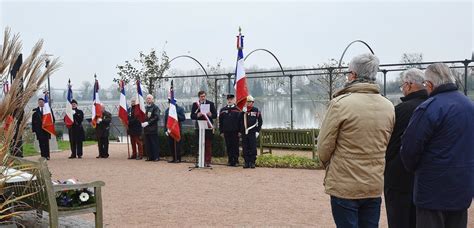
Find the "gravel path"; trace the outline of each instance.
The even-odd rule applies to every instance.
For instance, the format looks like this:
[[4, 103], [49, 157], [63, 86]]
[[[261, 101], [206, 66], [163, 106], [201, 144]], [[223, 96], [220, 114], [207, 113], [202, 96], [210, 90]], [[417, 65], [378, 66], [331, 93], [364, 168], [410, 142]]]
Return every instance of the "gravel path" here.
[[[105, 181], [106, 185], [103, 189], [104, 220], [107, 227], [156, 227], [160, 226], [175, 227], [205, 227], [212, 226], [216, 227], [231, 226], [245, 227], [278, 226], [313, 227], [335, 227], [330, 211], [329, 196], [324, 193], [322, 183], [325, 171], [319, 170], [274, 169], [267, 168], [245, 169], [217, 165], [211, 170], [199, 170], [187, 171], [191, 163], [170, 164], [164, 161], [154, 162], [127, 160], [127, 150], [124, 144], [110, 144], [110, 157], [106, 159], [97, 159], [97, 146], [84, 147], [84, 159], [67, 159], [69, 152], [53, 153], [48, 164], [54, 179], [76, 178], [84, 182], [98, 180]], [[382, 207], [380, 226], [387, 227], [384, 207]], [[471, 209], [469, 215], [471, 219], [468, 227], [474, 227], [472, 219], [474, 213]], [[93, 221], [93, 215], [85, 215], [82, 219]]]

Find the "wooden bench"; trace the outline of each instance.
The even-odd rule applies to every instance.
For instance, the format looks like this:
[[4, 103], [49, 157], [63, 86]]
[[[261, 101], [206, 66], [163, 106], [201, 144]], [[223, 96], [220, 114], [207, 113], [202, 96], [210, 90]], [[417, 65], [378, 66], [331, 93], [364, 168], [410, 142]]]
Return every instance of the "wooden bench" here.
[[[57, 228], [59, 224], [58, 218], [80, 214], [91, 213], [95, 213], [95, 227], [103, 227], [103, 215], [102, 204], [101, 187], [105, 185], [103, 181], [97, 181], [89, 183], [69, 184], [65, 184], [53, 185], [51, 179], [51, 173], [49, 172], [45, 158], [41, 158], [37, 161], [33, 161], [12, 156], [8, 156], [5, 161], [7, 166], [18, 170], [23, 174], [19, 177], [15, 176], [16, 180], [12, 181], [13, 178], [5, 180], [5, 194], [10, 194], [18, 198], [22, 205], [26, 205], [26, 207], [20, 207], [19, 210], [36, 210], [41, 217], [43, 211], [48, 212], [49, 216], [49, 223], [51, 228]], [[61, 207], [57, 205], [56, 198], [56, 193], [61, 191], [70, 190], [79, 190], [86, 188], [94, 188], [95, 202], [89, 204], [76, 207]], [[23, 178], [23, 180], [18, 180], [18, 178]], [[23, 198], [20, 197], [29, 195]]]
[[[272, 148], [281, 148], [296, 149], [311, 150], [313, 159], [317, 158], [316, 157], [316, 152], [317, 136], [319, 132], [317, 129], [296, 129], [292, 130], [288, 129], [262, 129], [260, 132], [260, 153], [263, 154], [268, 153], [272, 154]], [[264, 148], [269, 148], [269, 152], [264, 152]]]

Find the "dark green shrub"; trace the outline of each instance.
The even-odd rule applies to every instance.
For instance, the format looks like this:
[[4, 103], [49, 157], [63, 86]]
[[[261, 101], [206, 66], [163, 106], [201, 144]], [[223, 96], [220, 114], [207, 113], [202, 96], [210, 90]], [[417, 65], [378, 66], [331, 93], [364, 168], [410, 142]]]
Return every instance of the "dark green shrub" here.
[[272, 155], [262, 155], [257, 157], [256, 164], [258, 167], [281, 168], [291, 168], [314, 169], [320, 169], [321, 167], [319, 160], [317, 159], [314, 160], [310, 158], [302, 157], [295, 155], [276, 156]]
[[[198, 152], [198, 137], [194, 130], [187, 130], [182, 133], [181, 146], [181, 151], [182, 155], [196, 155]], [[213, 138], [212, 147], [212, 157], [219, 157], [226, 156], [225, 149], [225, 145], [224, 138], [219, 135], [215, 133]], [[158, 136], [158, 140], [160, 157], [163, 156], [171, 156], [170, 150], [168, 142], [168, 136], [165, 135], [163, 131], [159, 131]]]

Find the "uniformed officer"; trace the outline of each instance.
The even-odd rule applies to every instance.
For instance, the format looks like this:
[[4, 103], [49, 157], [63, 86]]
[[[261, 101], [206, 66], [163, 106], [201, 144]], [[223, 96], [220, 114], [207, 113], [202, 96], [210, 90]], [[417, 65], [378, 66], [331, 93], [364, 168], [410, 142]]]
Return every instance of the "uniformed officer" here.
[[238, 166], [239, 162], [238, 160], [239, 152], [239, 138], [238, 134], [239, 130], [239, 119], [240, 111], [235, 103], [235, 96], [232, 94], [227, 94], [227, 105], [220, 110], [219, 117], [219, 130], [221, 135], [224, 135], [228, 157], [228, 166]]
[[240, 116], [240, 133], [242, 137], [243, 154], [245, 161], [243, 168], [255, 168], [255, 164], [257, 152], [256, 138], [257, 138], [263, 122], [262, 118], [261, 113], [254, 105], [254, 99], [250, 94], [247, 99], [246, 107], [243, 108], [243, 111]]
[[73, 159], [77, 158], [81, 159], [83, 155], [83, 142], [85, 139], [85, 134], [84, 129], [82, 125], [82, 123], [84, 119], [84, 115], [83, 111], [77, 108], [77, 101], [73, 99], [71, 102], [72, 107], [73, 111], [73, 123], [71, 126], [67, 126], [68, 128], [68, 132], [70, 144], [71, 152], [69, 159]]
[[95, 158], [108, 158], [109, 156], [108, 150], [109, 146], [110, 122], [111, 124], [112, 118], [112, 117], [111, 113], [105, 110], [105, 107], [102, 103], [101, 106], [102, 118], [97, 119], [97, 124], [95, 129], [96, 131], [96, 135], [98, 143], [99, 153], [99, 155]]

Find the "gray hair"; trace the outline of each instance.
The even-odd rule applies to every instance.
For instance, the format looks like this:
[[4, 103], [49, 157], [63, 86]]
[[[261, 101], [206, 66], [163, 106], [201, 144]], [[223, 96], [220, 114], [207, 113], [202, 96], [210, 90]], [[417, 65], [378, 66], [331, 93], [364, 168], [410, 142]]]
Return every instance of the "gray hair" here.
[[145, 97], [148, 98], [150, 97], [153, 101], [154, 99], [154, 98], [152, 94], [149, 94]]
[[457, 83], [453, 75], [452, 74], [450, 69], [446, 64], [442, 63], [435, 63], [428, 66], [425, 71], [424, 78], [426, 80], [432, 82], [433, 86], [436, 87], [443, 84], [453, 83]]
[[379, 60], [375, 55], [368, 53], [360, 55], [359, 55], [353, 58], [349, 64], [349, 71], [351, 71], [355, 72], [357, 76], [356, 80], [362, 82], [364, 81], [369, 82], [373, 82], [376, 80], [376, 76], [379, 68]]
[[422, 70], [416, 68], [412, 68], [407, 70], [402, 73], [401, 78], [402, 82], [407, 82], [415, 84], [422, 86], [424, 79], [424, 74]]

